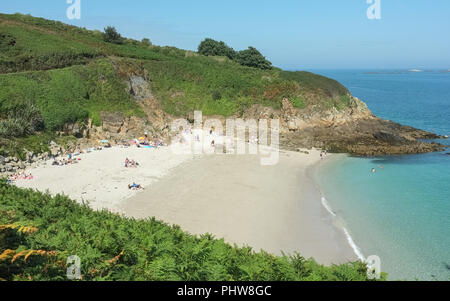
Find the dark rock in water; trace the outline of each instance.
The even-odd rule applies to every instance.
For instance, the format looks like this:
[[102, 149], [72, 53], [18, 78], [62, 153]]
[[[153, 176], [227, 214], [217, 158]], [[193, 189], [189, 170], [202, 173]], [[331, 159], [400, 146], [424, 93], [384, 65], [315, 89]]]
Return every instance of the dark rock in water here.
[[446, 155], [450, 155], [450, 153], [446, 153]]
[[317, 126], [306, 128], [298, 132], [285, 134], [280, 140], [280, 145], [285, 148], [294, 150], [299, 147], [306, 148], [312, 147], [326, 149], [331, 152], [344, 153], [349, 153], [354, 155], [369, 156], [394, 155], [401, 154], [413, 154], [442, 151], [445, 149], [444, 145], [436, 143], [428, 143], [420, 141], [419, 139], [436, 139], [438, 136], [432, 133], [399, 124], [379, 118], [366, 118], [329, 126]]
[[381, 132], [376, 132], [373, 136], [375, 137], [374, 138], [379, 140], [384, 141], [392, 145], [398, 145], [407, 143], [408, 141], [407, 139], [397, 134], [390, 133], [379, 131]]

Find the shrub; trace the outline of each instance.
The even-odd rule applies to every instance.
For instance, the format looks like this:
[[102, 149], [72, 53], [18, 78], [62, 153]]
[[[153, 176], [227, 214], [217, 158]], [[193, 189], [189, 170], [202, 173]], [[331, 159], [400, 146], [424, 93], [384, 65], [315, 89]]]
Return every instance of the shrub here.
[[252, 67], [262, 69], [264, 70], [273, 68], [272, 67], [272, 63], [267, 60], [266, 59], [257, 49], [253, 47], [250, 47], [246, 50], [245, 50], [238, 52], [236, 59], [238, 63], [239, 63], [244, 66]]
[[222, 99], [222, 96], [220, 92], [221, 91], [217, 91], [217, 90], [213, 92], [212, 96], [213, 100], [218, 100]]
[[306, 105], [303, 98], [302, 97], [298, 97], [293, 99], [292, 98], [292, 102], [294, 106], [295, 107], [299, 109], [303, 109], [307, 106]]
[[104, 29], [104, 31], [103, 38], [105, 42], [116, 44], [123, 44], [123, 39], [121, 36], [114, 27], [109, 26]]
[[44, 128], [44, 123], [41, 114], [39, 110], [33, 103], [29, 102], [25, 102], [16, 105], [16, 106], [7, 112], [8, 118], [4, 120], [0, 121], [0, 136], [5, 137], [20, 137], [30, 135]]
[[234, 59], [236, 55], [236, 52], [230, 47], [223, 42], [219, 41], [221, 42], [208, 38], [203, 41], [202, 41], [198, 47], [198, 52], [203, 55], [208, 56], [225, 56], [231, 59]]
[[142, 39], [141, 44], [148, 47], [151, 46], [152, 46], [152, 45], [151, 41], [147, 38], [143, 38], [145, 39]]

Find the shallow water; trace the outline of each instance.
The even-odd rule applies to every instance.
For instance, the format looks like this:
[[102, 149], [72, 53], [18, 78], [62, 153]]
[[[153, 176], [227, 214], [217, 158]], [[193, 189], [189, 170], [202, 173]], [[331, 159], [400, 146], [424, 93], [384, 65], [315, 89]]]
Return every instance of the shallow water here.
[[[354, 240], [365, 256], [378, 255], [382, 262], [382, 270], [388, 272], [391, 280], [405, 279], [442, 280], [450, 280], [450, 155], [446, 155], [447, 152], [418, 155], [380, 157], [376, 158], [360, 158], [341, 156], [339, 160], [333, 160], [320, 166], [316, 175], [323, 193], [332, 210], [342, 219]], [[315, 72], [334, 78], [348, 87], [352, 94], [365, 101], [373, 112], [380, 117], [427, 130], [443, 135], [450, 135], [450, 73], [436, 72], [412, 73], [406, 72], [378, 71], [374, 74], [367, 71], [316, 71]], [[440, 142], [448, 145], [450, 141], [441, 139]], [[376, 173], [371, 172], [371, 168], [376, 168]]]

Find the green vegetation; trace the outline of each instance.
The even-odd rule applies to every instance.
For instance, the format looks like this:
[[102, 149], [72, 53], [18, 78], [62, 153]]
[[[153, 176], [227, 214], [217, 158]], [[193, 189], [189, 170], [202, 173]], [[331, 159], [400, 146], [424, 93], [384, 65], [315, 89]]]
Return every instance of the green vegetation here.
[[242, 65], [245, 66], [252, 67], [265, 70], [267, 69], [271, 69], [271, 62], [268, 61], [257, 49], [253, 47], [250, 47], [246, 50], [245, 50], [238, 52], [236, 60]]
[[43, 120], [41, 114], [39, 110], [33, 103], [29, 102], [23, 102], [19, 101], [11, 104], [11, 106], [0, 120], [0, 136], [7, 137], [18, 137], [30, 135], [35, 133], [43, 128]]
[[304, 71], [298, 71], [294, 72], [286, 71], [282, 71], [280, 74], [281, 77], [287, 80], [292, 80], [298, 82], [302, 87], [303, 93], [308, 94], [314, 94], [320, 97], [326, 98], [330, 99], [342, 96], [346, 96], [350, 94], [349, 90], [335, 80], [319, 75]]
[[198, 47], [198, 53], [207, 56], [222, 56], [227, 57], [232, 60], [234, 60], [243, 66], [251, 67], [266, 70], [272, 68], [272, 63], [267, 60], [258, 50], [253, 47], [249, 47], [248, 49], [237, 52], [232, 48], [227, 45], [221, 41], [221, 42], [208, 38], [202, 41]]
[[[254, 48], [236, 52], [224, 43], [207, 39], [199, 45], [199, 54], [171, 47], [153, 46], [148, 38], [141, 41], [124, 38], [112, 27], [106, 28], [104, 33], [68, 25], [59, 22], [18, 14], [10, 15], [0, 14], [0, 101], [0, 137], [3, 141], [0, 145], [4, 150], [12, 150], [13, 145], [21, 145], [16, 138], [24, 138], [39, 131], [50, 133], [63, 129], [66, 124], [85, 123], [89, 117], [95, 125], [101, 125], [101, 111], [113, 111], [122, 112], [127, 116], [146, 116], [130, 94], [128, 84], [130, 76], [136, 75], [147, 79], [152, 93], [166, 112], [178, 116], [185, 116], [195, 110], [202, 110], [205, 115], [239, 115], [252, 105], [259, 104], [281, 109], [283, 98], [288, 98], [298, 109], [306, 109], [313, 106], [317, 110], [335, 107], [341, 110], [350, 105], [349, 93], [347, 89], [334, 80], [307, 72], [290, 72], [272, 68], [270, 63]], [[18, 118], [24, 111], [34, 118]], [[5, 142], [5, 138], [12, 139], [10, 143]]]
[[[113, 62], [107, 59], [101, 59], [85, 65], [75, 66], [56, 70], [9, 74], [0, 76], [0, 86], [4, 87], [0, 92], [0, 116], [9, 116], [23, 100], [33, 103], [40, 111], [45, 129], [50, 131], [61, 130], [65, 124], [85, 121], [89, 117], [93, 119], [94, 123], [100, 124], [100, 111], [122, 111], [128, 115], [135, 114], [143, 117], [143, 113], [131, 98], [126, 89], [126, 85], [119, 77], [114, 69]], [[23, 136], [18, 132], [14, 132], [13, 136]]]
[[228, 57], [228, 58], [233, 60], [236, 56], [236, 54], [235, 50], [230, 47], [223, 42], [219, 41], [221, 42], [208, 38], [203, 41], [202, 41], [198, 47], [198, 53], [199, 53], [206, 56], [223, 56]]
[[299, 97], [292, 99], [292, 102], [294, 106], [295, 107], [299, 109], [304, 109], [306, 106], [304, 99], [300, 96]]
[[103, 38], [105, 42], [117, 44], [121, 44], [123, 43], [123, 39], [121, 35], [120, 35], [114, 27], [109, 26], [104, 29], [104, 31]]
[[298, 255], [291, 257], [284, 256], [278, 257], [263, 252], [255, 253], [249, 248], [236, 248], [207, 234], [199, 237], [184, 233], [178, 226], [172, 227], [154, 219], [140, 220], [127, 219], [105, 211], [98, 212], [77, 204], [63, 196], [52, 197], [46, 194], [25, 190], [5, 184], [3, 180], [0, 184], [0, 278], [7, 280], [66, 280], [66, 261], [68, 256], [77, 254], [81, 259], [81, 273], [84, 280], [231, 280], [270, 280], [274, 281], [295, 280], [322, 280], [335, 281], [368, 280], [366, 276], [366, 266], [361, 263], [356, 263], [327, 267], [318, 264], [312, 259], [307, 260]]

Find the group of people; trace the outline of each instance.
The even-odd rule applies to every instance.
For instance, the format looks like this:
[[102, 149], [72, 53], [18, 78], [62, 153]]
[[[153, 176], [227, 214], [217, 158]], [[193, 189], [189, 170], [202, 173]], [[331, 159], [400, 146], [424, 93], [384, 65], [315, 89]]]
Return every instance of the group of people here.
[[139, 163], [134, 160], [130, 160], [127, 158], [126, 157], [125, 164], [125, 168], [135, 168], [139, 166]]
[[22, 173], [17, 173], [7, 179], [7, 182], [10, 183], [11, 183], [18, 180], [30, 180], [34, 179], [34, 177], [31, 173], [27, 174], [24, 172], [20, 172]]
[[82, 160], [80, 159], [73, 159], [72, 154], [71, 156], [70, 154], [68, 159], [64, 158], [61, 160], [57, 160], [55, 157], [52, 163], [53, 166], [64, 166], [78, 163], [79, 160]]
[[320, 155], [321, 159], [324, 159], [328, 154], [329, 153], [325, 150], [326, 151], [321, 151]]

